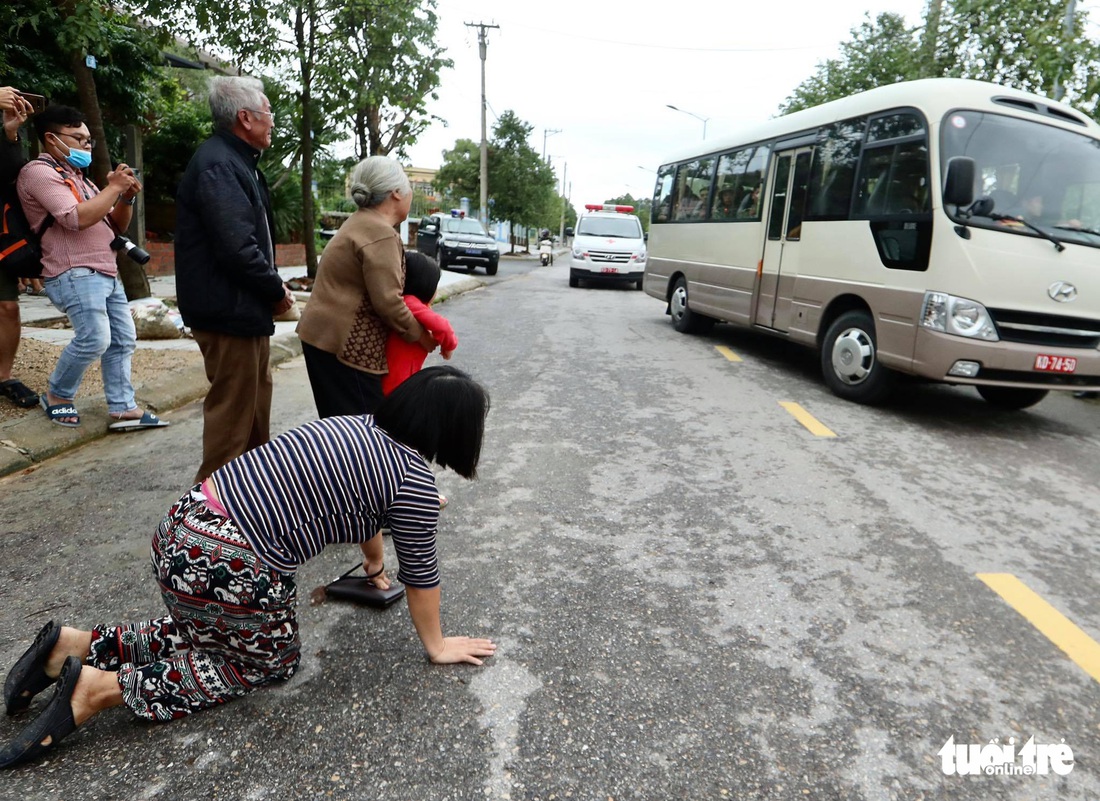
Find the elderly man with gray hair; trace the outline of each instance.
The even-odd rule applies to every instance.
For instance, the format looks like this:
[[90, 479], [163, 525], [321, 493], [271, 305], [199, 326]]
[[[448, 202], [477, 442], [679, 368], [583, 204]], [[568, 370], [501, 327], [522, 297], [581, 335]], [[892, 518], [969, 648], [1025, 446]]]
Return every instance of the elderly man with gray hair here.
[[386, 343], [391, 330], [408, 343], [419, 343], [429, 353], [439, 345], [431, 334], [418, 323], [403, 298], [406, 272], [403, 245], [395, 227], [408, 217], [412, 199], [411, 185], [400, 164], [387, 156], [372, 156], [361, 161], [352, 171], [350, 191], [358, 210], [350, 216], [326, 247], [309, 303], [297, 328], [319, 417], [371, 414], [383, 397], [381, 377], [387, 372]]
[[196, 150], [177, 190], [175, 264], [178, 306], [184, 321], [191, 329], [203, 355], [210, 387], [204, 403], [203, 459], [194, 480], [198, 483], [234, 458], [268, 441], [272, 383], [269, 360], [270, 338], [274, 331], [273, 316], [289, 310], [295, 300], [275, 269], [272, 212], [266, 180], [257, 165], [263, 150], [270, 147], [274, 116], [260, 80], [243, 77], [217, 77], [210, 81], [209, 98], [215, 133]]

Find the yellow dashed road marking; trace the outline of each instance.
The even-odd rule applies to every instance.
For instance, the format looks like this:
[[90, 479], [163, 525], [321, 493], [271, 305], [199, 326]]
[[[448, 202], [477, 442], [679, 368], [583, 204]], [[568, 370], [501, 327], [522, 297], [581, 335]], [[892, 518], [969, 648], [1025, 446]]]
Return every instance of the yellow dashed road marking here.
[[735, 353], [726, 346], [715, 346], [715, 349], [727, 359], [731, 362], [742, 362], [742, 359]]
[[778, 402], [785, 409], [799, 422], [812, 433], [816, 436], [821, 437], [837, 437], [835, 433], [821, 423], [798, 404], [793, 402]]
[[976, 576], [993, 590], [1059, 648], [1074, 662], [1096, 681], [1100, 683], [1100, 645], [1054, 607], [1011, 574], [981, 573]]

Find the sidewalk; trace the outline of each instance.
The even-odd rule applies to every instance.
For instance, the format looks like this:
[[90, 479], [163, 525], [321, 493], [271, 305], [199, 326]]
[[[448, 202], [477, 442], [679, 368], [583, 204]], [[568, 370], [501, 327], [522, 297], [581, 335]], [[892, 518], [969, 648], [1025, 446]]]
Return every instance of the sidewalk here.
[[[89, 398], [81, 401], [81, 415], [92, 418], [78, 428], [67, 428], [53, 424], [42, 414], [32, 414], [0, 424], [0, 476], [8, 475], [28, 468], [70, 449], [107, 435], [106, 426], [96, 424], [99, 417], [106, 418], [105, 400]], [[134, 388], [138, 404], [160, 413], [183, 406], [204, 396], [209, 386], [200, 360], [195, 367], [182, 373], [176, 372], [161, 381], [153, 380]], [[20, 301], [23, 338], [63, 345], [72, 338], [72, 330], [39, 327], [50, 321], [64, 319], [46, 297], [23, 296]], [[271, 362], [272, 368], [301, 354], [301, 344], [295, 332], [297, 321], [275, 323], [275, 332], [271, 341]], [[485, 286], [485, 282], [475, 277], [443, 270], [436, 298], [437, 303], [453, 295]], [[138, 340], [137, 348], [199, 351], [197, 343], [189, 338], [165, 340]], [[175, 297], [175, 276], [158, 276], [149, 279], [152, 296], [166, 299]], [[280, 268], [280, 273], [284, 280], [306, 275], [306, 267]], [[309, 292], [296, 292], [299, 303], [308, 302]]]

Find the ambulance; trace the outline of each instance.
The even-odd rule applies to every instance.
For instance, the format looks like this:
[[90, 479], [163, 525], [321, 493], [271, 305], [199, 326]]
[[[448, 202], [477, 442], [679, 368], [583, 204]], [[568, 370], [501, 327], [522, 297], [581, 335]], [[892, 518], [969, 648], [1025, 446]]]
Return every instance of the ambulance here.
[[646, 238], [639, 218], [633, 214], [634, 207], [626, 205], [588, 204], [576, 223], [572, 245], [569, 287], [579, 287], [582, 280], [631, 283], [641, 290], [646, 261]]

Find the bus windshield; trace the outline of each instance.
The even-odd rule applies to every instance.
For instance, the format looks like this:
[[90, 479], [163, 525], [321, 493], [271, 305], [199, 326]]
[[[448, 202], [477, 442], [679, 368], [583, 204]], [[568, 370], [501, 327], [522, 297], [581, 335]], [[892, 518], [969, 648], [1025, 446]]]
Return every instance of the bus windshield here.
[[976, 161], [978, 172], [975, 196], [989, 201], [977, 205], [967, 223], [1033, 236], [1038, 234], [1022, 222], [1012, 218], [1019, 218], [1063, 241], [1100, 247], [1100, 142], [1087, 136], [1034, 121], [975, 111], [955, 111], [947, 114], [942, 127], [942, 165], [955, 156], [968, 156]]
[[449, 233], [461, 233], [486, 235], [485, 231], [480, 222], [473, 218], [467, 217], [459, 218], [455, 217], [449, 218], [442, 218], [442, 231]]

